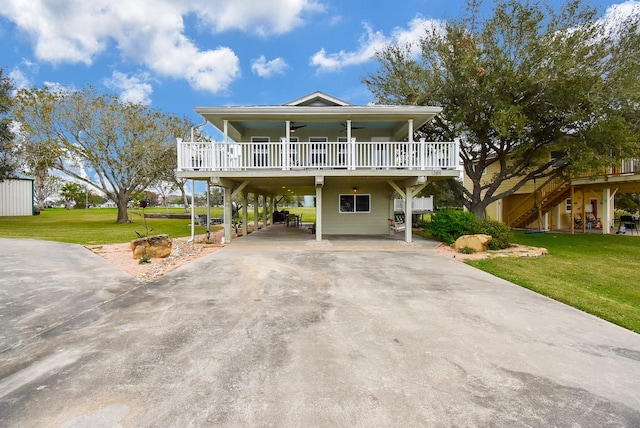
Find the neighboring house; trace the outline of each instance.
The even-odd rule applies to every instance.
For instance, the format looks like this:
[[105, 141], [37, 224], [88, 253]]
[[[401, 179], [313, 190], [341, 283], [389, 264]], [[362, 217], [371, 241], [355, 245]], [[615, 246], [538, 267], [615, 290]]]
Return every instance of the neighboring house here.
[[[177, 175], [182, 178], [207, 181], [209, 185], [221, 186], [224, 190], [224, 218], [232, 218], [231, 200], [238, 194], [243, 195], [243, 207], [249, 206], [248, 193], [254, 194], [254, 214], [259, 206], [258, 196], [273, 211], [277, 210], [277, 202], [284, 195], [298, 196], [311, 195], [315, 198], [316, 216], [316, 240], [320, 241], [324, 235], [346, 234], [359, 235], [390, 234], [388, 218], [393, 218], [395, 194], [405, 200], [403, 212], [412, 213], [412, 198], [431, 180], [459, 177], [459, 142], [437, 142], [413, 141], [414, 130], [426, 123], [442, 110], [438, 107], [410, 106], [353, 105], [319, 91], [283, 105], [270, 106], [202, 107], [194, 110], [223, 133], [223, 142], [199, 142], [178, 140], [178, 162]], [[232, 226], [229, 221], [225, 225], [225, 240], [230, 242]], [[411, 242], [411, 227], [407, 227], [403, 238]], [[247, 226], [246, 210], [243, 210], [243, 229]]]
[[[576, 178], [569, 180], [559, 177], [553, 177], [529, 181], [513, 194], [489, 205], [486, 210], [486, 217], [500, 221], [513, 228], [553, 230], [584, 230], [588, 228], [601, 228], [604, 234], [608, 234], [614, 224], [614, 197], [616, 193], [640, 193], [640, 159], [626, 159], [620, 161], [620, 166], [606, 170], [602, 174], [587, 178]], [[498, 165], [494, 163], [483, 172], [483, 180], [490, 181], [497, 171]], [[514, 181], [504, 181], [496, 193], [500, 192], [514, 185]], [[467, 189], [471, 189], [472, 184], [465, 173], [464, 184]]]
[[0, 216], [29, 216], [34, 215], [34, 206], [33, 202], [34, 190], [34, 180], [30, 178], [13, 178], [0, 181]]

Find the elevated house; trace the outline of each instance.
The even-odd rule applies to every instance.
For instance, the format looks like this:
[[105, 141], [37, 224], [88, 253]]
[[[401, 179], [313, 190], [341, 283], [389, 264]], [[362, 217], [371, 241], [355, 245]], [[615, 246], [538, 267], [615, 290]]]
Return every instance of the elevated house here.
[[[403, 212], [412, 213], [412, 198], [431, 180], [460, 177], [457, 141], [441, 142], [413, 141], [414, 130], [431, 120], [442, 110], [438, 107], [413, 106], [353, 105], [318, 91], [286, 104], [271, 106], [199, 107], [194, 110], [220, 131], [223, 137], [221, 142], [178, 141], [178, 177], [201, 180], [224, 189], [224, 219], [232, 218], [232, 198], [242, 194], [243, 206], [248, 207], [248, 197], [252, 193], [256, 222], [260, 198], [272, 213], [278, 209], [277, 202], [284, 195], [310, 195], [314, 196], [316, 214], [315, 239], [321, 241], [325, 235], [375, 235], [395, 233], [388, 225], [394, 214], [394, 196], [399, 195], [404, 201]], [[232, 224], [228, 220], [225, 224], [225, 241], [231, 241]], [[411, 242], [411, 226], [403, 231], [405, 241]], [[242, 226], [246, 235], [247, 213], [243, 209]], [[265, 226], [269, 219], [263, 218]]]
[[[487, 217], [500, 221], [513, 228], [531, 229], [584, 231], [588, 229], [601, 229], [604, 234], [609, 234], [614, 226], [614, 196], [618, 193], [640, 193], [640, 159], [621, 159], [616, 167], [606, 169], [599, 173], [592, 174], [588, 177], [576, 177], [569, 179], [558, 176], [530, 181], [513, 194], [489, 205], [486, 211]], [[498, 166], [494, 164], [483, 171], [483, 180], [491, 181]], [[512, 187], [514, 183], [506, 180], [496, 193]], [[463, 183], [469, 190], [472, 184], [465, 174]]]

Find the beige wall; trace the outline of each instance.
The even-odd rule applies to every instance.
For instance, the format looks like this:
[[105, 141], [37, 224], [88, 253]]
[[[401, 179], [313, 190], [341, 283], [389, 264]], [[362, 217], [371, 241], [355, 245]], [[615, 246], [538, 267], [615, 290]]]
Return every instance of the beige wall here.
[[[325, 183], [322, 196], [323, 204], [322, 210], [323, 226], [323, 234], [352, 234], [356, 235], [389, 234], [388, 224], [390, 201], [392, 194], [390, 186], [379, 182], [371, 183], [364, 178], [354, 179], [353, 184], [325, 177]], [[370, 213], [339, 213], [339, 194], [353, 194], [353, 186], [358, 186], [357, 194], [370, 194]]]

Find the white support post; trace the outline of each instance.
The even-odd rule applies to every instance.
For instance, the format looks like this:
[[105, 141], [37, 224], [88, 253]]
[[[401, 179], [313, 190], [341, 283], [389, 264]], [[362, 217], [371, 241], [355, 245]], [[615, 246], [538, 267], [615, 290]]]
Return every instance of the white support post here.
[[232, 209], [232, 191], [231, 187], [227, 186], [223, 187], [224, 193], [223, 212], [224, 210], [224, 238], [226, 243], [230, 243], [232, 239], [233, 216]]
[[267, 195], [263, 195], [263, 228], [266, 228], [267, 226], [268, 220], [267, 199], [268, 201]]
[[248, 192], [243, 190], [242, 195], [242, 205], [243, 203], [242, 212], [242, 233], [244, 237], [246, 237], [248, 232], [248, 209], [247, 211], [248, 203]]
[[414, 194], [410, 186], [407, 186], [405, 192], [406, 197], [405, 200], [405, 243], [412, 243], [412, 201]]
[[[395, 202], [394, 204], [395, 197], [395, 193], [396, 192], [392, 191], [390, 193], [388, 211], [389, 213], [388, 218], [390, 219], [394, 219], [395, 209]], [[389, 234], [390, 236], [395, 235], [395, 232], [390, 226], [389, 230]]]
[[610, 225], [611, 215], [611, 202], [613, 198], [611, 194], [610, 188], [603, 189], [603, 194], [602, 198], [603, 202], [602, 217], [602, 230], [603, 234], [610, 234], [610, 230], [611, 224]]
[[255, 193], [254, 194], [254, 232], [257, 232], [259, 229], [259, 195]]
[[195, 188], [194, 181], [195, 180], [191, 179], [191, 230], [191, 241], [193, 241], [195, 236], [195, 208], [194, 204], [195, 194]]
[[283, 166], [283, 170], [289, 170], [291, 166], [290, 163], [291, 159], [290, 152], [291, 125], [291, 121], [287, 120], [285, 123], [285, 133], [286, 131], [285, 139], [283, 142], [284, 146], [282, 151], [283, 153], [283, 160], [282, 164]]
[[316, 184], [316, 228], [315, 232], [316, 236], [316, 241], [322, 241], [322, 192], [323, 186]]
[[206, 184], [206, 205], [207, 203], [206, 214], [207, 217], [206, 222], [207, 222], [206, 226], [207, 236], [209, 236], [210, 232], [211, 216], [210, 189], [210, 180], [207, 179]]
[[275, 212], [277, 208], [276, 205], [276, 197], [272, 195], [271, 198], [270, 206], [271, 208], [271, 223], [273, 226], [273, 215]]

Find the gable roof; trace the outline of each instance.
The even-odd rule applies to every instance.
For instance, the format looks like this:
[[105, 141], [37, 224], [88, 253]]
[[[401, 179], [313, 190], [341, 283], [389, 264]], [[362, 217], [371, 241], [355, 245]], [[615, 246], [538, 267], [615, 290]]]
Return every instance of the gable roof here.
[[297, 99], [284, 104], [286, 106], [310, 106], [314, 107], [331, 106], [348, 106], [353, 105], [347, 102], [332, 96], [326, 94], [320, 91], [317, 91]]
[[283, 105], [257, 106], [198, 107], [194, 110], [224, 134], [225, 127], [229, 138], [235, 141], [239, 141], [257, 129], [264, 131], [268, 129], [277, 129], [284, 130], [284, 121], [303, 122], [309, 125], [306, 130], [332, 123], [343, 123], [348, 120], [359, 123], [366, 122], [369, 128], [386, 129], [386, 134], [401, 138], [407, 135], [408, 129], [408, 121], [412, 119], [415, 130], [442, 111], [441, 107], [432, 106], [400, 105], [354, 105], [318, 91]]

